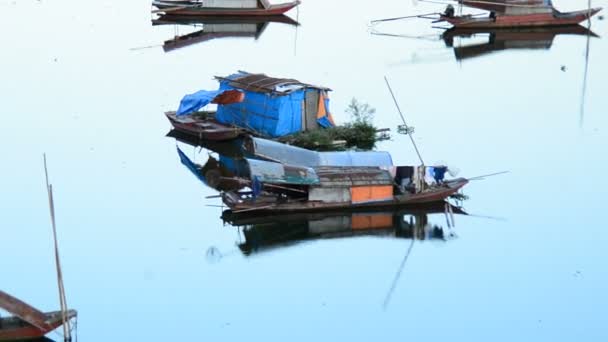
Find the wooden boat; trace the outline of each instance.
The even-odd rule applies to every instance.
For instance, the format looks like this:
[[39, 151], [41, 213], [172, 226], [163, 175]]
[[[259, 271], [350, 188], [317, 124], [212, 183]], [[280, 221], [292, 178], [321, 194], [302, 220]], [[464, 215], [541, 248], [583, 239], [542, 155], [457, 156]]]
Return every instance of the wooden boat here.
[[[26, 303], [0, 290], [0, 307], [15, 316], [0, 318], [0, 341], [12, 341], [42, 338], [47, 334], [59, 327], [63, 324], [62, 311], [42, 312]], [[68, 320], [75, 318], [78, 313], [74, 310], [68, 310], [66, 316]]]
[[255, 198], [251, 197], [249, 193], [241, 193], [234, 191], [226, 192], [222, 193], [223, 202], [234, 212], [265, 212], [280, 213], [309, 212], [331, 210], [358, 209], [365, 208], [387, 208], [394, 207], [413, 206], [443, 201], [450, 196], [457, 192], [469, 182], [464, 178], [460, 178], [451, 180], [417, 193], [407, 194], [396, 194], [380, 200], [358, 201], [356, 202], [352, 200], [336, 201], [311, 200], [304, 198], [289, 198], [283, 197], [279, 194], [267, 194], [259, 196]]
[[183, 1], [161, 0], [152, 1], [152, 5], [158, 8], [154, 13], [162, 13], [175, 15], [196, 16], [204, 15], [213, 16], [258, 16], [281, 15], [292, 9], [300, 4], [299, 0], [278, 4], [271, 4], [266, 0], [218, 0], [196, 1]]
[[244, 129], [237, 127], [232, 127], [221, 124], [216, 121], [211, 117], [203, 119], [200, 119], [193, 115], [183, 116], [177, 116], [175, 111], [164, 112], [166, 116], [174, 128], [180, 132], [187, 134], [200, 140], [221, 141], [234, 139], [244, 133]]
[[454, 9], [450, 4], [444, 13], [440, 14], [440, 18], [435, 22], [445, 21], [458, 28], [488, 28], [511, 27], [539, 27], [554, 26], [575, 25], [587, 20], [601, 10], [601, 8], [591, 8], [583, 10], [570, 12], [561, 12], [555, 9], [549, 0], [458, 0], [459, 3], [465, 6], [490, 11], [489, 16], [483, 17], [472, 15], [454, 15]]

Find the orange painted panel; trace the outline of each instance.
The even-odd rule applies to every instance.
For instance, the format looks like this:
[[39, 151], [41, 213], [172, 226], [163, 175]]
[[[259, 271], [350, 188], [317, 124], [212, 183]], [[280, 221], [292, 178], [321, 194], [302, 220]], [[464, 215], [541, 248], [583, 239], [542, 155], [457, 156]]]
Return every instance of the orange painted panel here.
[[351, 187], [351, 199], [353, 203], [361, 202], [374, 201], [384, 200], [392, 198], [393, 194], [393, 185], [386, 185], [384, 186], [361, 186]]

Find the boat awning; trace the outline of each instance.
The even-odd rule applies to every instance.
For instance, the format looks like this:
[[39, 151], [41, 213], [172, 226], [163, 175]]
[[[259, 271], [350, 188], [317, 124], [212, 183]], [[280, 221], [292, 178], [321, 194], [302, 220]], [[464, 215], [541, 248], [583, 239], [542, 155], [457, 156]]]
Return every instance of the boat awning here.
[[258, 158], [285, 164], [310, 167], [325, 166], [365, 166], [388, 167], [393, 165], [391, 155], [387, 152], [370, 151], [364, 152], [351, 151], [333, 152], [317, 152], [261, 138], [252, 137], [245, 140], [244, 148], [246, 152]]

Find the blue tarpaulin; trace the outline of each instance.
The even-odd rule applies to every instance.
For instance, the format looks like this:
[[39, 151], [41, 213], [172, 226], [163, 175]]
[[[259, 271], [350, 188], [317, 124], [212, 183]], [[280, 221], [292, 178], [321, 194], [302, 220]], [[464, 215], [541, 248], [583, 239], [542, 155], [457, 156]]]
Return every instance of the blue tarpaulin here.
[[[217, 122], [234, 125], [246, 128], [266, 136], [273, 137], [278, 137], [302, 131], [302, 104], [305, 94], [305, 88], [285, 94], [261, 93], [243, 89], [239, 89], [245, 93], [244, 101], [243, 102], [219, 106], [216, 115]], [[226, 90], [238, 89], [230, 84], [231, 80], [242, 76], [245, 74], [236, 74], [228, 77], [224, 80], [220, 81], [220, 90]]]
[[182, 98], [177, 114], [178, 116], [185, 115], [189, 114], [198, 110], [210, 103], [213, 99], [225, 90], [219, 90], [211, 91], [201, 90], [195, 93], [186, 95]]

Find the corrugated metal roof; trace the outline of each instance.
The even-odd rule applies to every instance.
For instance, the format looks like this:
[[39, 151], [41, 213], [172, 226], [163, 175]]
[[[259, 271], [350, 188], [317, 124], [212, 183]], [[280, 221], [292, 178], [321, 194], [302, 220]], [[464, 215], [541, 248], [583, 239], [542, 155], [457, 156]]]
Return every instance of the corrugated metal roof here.
[[314, 169], [320, 181], [320, 186], [357, 186], [380, 185], [393, 185], [393, 178], [389, 171], [381, 169], [377, 167], [334, 167], [322, 166]]
[[255, 74], [242, 71], [239, 71], [239, 73], [225, 77], [216, 77], [216, 79], [229, 81], [230, 86], [237, 88], [256, 92], [271, 93], [277, 93], [286, 94], [299, 89], [306, 88], [313, 88], [328, 91], [332, 89], [304, 83], [294, 79], [270, 77], [264, 74]]

